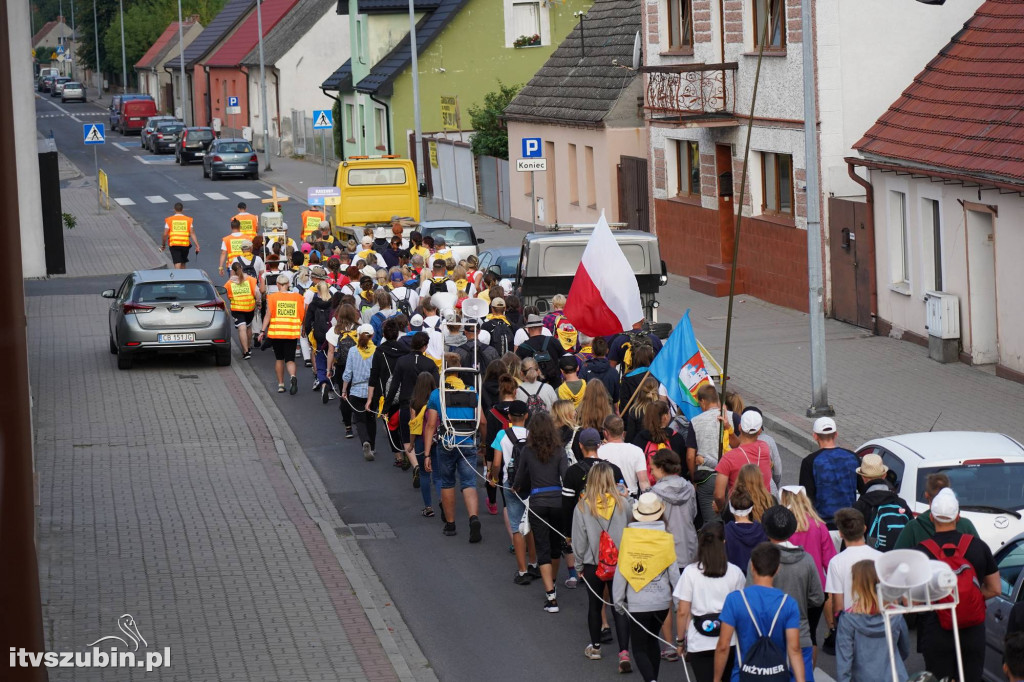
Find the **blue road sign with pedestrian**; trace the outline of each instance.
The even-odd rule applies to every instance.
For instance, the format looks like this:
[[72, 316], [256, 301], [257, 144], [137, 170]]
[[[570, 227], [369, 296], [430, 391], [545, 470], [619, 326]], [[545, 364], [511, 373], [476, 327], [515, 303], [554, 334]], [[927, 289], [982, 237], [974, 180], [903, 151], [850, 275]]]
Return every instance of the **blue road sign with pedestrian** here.
[[229, 96], [228, 99], [227, 106], [232, 107], [239, 107], [239, 101], [237, 96]]
[[522, 158], [542, 158], [541, 142], [541, 138], [522, 138]]
[[98, 123], [92, 124], [83, 124], [83, 140], [85, 144], [104, 144], [105, 140], [105, 128], [104, 124]]
[[313, 129], [326, 129], [333, 128], [333, 118], [331, 110], [314, 110], [313, 115]]

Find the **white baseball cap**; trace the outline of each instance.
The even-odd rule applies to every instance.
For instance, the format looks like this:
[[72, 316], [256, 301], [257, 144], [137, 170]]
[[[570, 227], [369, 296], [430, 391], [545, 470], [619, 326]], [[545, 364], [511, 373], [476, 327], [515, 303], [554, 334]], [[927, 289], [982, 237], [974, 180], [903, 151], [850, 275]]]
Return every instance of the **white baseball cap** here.
[[815, 420], [813, 424], [813, 432], [820, 435], [829, 434], [833, 434], [837, 432], [837, 428], [836, 423], [833, 418], [825, 416], [827, 417], [821, 417]]
[[744, 434], [751, 435], [757, 434], [763, 427], [763, 418], [758, 412], [751, 410], [742, 414], [740, 422], [740, 429]]
[[930, 511], [935, 520], [947, 523], [955, 521], [959, 514], [959, 503], [953, 490], [949, 488], [942, 488], [931, 501]]

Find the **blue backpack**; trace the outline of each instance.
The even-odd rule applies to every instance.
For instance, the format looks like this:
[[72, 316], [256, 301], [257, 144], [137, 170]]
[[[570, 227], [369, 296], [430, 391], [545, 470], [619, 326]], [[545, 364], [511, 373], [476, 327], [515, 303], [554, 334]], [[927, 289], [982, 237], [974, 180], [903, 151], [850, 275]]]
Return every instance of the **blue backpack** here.
[[786, 651], [780, 648], [771, 638], [775, 625], [788, 596], [784, 593], [767, 633], [763, 631], [752, 611], [744, 591], [739, 591], [758, 635], [753, 644], [743, 653], [737, 646], [737, 662], [740, 682], [790, 682], [790, 673]]

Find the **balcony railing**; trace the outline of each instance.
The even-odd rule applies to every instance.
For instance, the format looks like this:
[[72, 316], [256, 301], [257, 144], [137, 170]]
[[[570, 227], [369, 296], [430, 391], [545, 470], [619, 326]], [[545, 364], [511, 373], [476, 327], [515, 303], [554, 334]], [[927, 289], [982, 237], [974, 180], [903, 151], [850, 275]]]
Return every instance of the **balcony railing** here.
[[644, 105], [652, 120], [674, 121], [696, 125], [727, 125], [735, 122], [735, 74], [739, 64], [735, 62], [717, 64], [691, 64], [641, 67], [647, 76]]

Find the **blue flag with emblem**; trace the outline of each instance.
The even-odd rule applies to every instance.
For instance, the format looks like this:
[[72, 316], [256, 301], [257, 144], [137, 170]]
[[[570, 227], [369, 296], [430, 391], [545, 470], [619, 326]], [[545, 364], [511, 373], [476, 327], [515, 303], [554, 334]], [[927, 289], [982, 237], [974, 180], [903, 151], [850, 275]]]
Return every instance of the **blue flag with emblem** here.
[[704, 362], [690, 319], [690, 311], [688, 308], [651, 365], [650, 372], [665, 388], [669, 398], [679, 407], [688, 420], [702, 413], [696, 396], [700, 386], [713, 384]]

